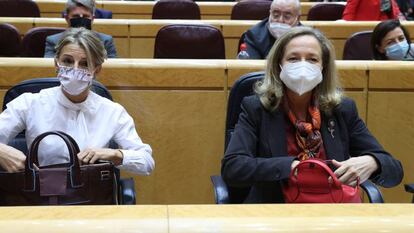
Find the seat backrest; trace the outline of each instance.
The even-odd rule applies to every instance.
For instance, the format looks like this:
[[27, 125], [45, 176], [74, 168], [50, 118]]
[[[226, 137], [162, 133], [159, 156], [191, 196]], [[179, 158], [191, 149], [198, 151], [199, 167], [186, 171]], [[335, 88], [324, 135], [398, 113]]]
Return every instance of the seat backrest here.
[[102, 9], [98, 9], [98, 7], [95, 11], [95, 18], [110, 19], [112, 19], [113, 13], [112, 15], [112, 11]]
[[21, 56], [26, 57], [44, 57], [45, 45], [46, 39], [48, 36], [62, 32], [66, 30], [65, 28], [51, 27], [36, 27], [31, 29], [25, 34], [25, 35], [22, 42], [22, 51]]
[[270, 6], [272, 2], [273, 1], [265, 0], [244, 0], [235, 4], [232, 9], [231, 15], [231, 19], [234, 20], [261, 20], [265, 18], [269, 17]]
[[307, 20], [312, 21], [332, 21], [342, 19], [342, 15], [345, 7], [345, 4], [341, 3], [319, 3], [314, 5], [309, 9], [308, 13]]
[[370, 44], [371, 43], [371, 39], [372, 31], [361, 31], [363, 32], [359, 32], [355, 33], [348, 38], [345, 44], [343, 52], [343, 60], [372, 60], [373, 56]]
[[[43, 89], [58, 86], [61, 84], [58, 78], [37, 78], [35, 79], [31, 79], [23, 81], [10, 88], [6, 93], [3, 100], [3, 110], [5, 110], [8, 103], [22, 94], [27, 92], [34, 93], [38, 93]], [[99, 82], [94, 79], [91, 88], [91, 90], [101, 96], [112, 100], [112, 96], [108, 89], [103, 85]]]
[[200, 10], [198, 4], [191, 0], [161, 0], [156, 2], [153, 8], [152, 19], [201, 19]]
[[253, 88], [256, 82], [262, 80], [265, 74], [263, 70], [259, 72], [254, 72], [243, 75], [235, 82], [231, 89], [228, 99], [226, 121], [225, 144], [225, 149], [226, 149], [229, 141], [233, 132], [239, 116], [241, 109], [240, 105], [244, 97], [249, 96], [254, 94]]
[[15, 27], [13, 25], [4, 23], [5, 24], [0, 24], [0, 57], [16, 57], [20, 55], [20, 47], [21, 45], [20, 34], [19, 30]]
[[0, 0], [0, 17], [40, 17], [40, 11], [38, 6], [35, 1], [29, 0]]
[[[244, 97], [249, 96], [254, 94], [254, 90], [253, 88], [256, 82], [262, 80], [265, 75], [263, 71], [260, 72], [254, 72], [246, 74], [242, 76], [234, 83], [232, 87], [228, 98], [227, 111], [225, 133], [225, 151], [230, 140], [236, 124], [238, 122], [238, 118], [241, 111], [241, 103]], [[230, 203], [243, 203], [251, 188], [246, 188], [234, 187], [228, 186], [228, 194]]]
[[220, 30], [210, 25], [194, 24], [195, 25], [176, 24], [163, 26], [158, 32], [155, 39], [154, 58], [166, 58], [189, 59], [225, 59], [225, 48], [223, 35]]

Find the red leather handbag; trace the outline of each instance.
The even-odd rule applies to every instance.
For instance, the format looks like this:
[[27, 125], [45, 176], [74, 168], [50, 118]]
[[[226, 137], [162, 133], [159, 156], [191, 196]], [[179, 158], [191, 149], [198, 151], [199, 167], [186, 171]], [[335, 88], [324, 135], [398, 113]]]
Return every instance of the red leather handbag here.
[[[360, 191], [359, 182], [355, 188], [341, 183], [333, 172], [324, 161], [316, 159], [309, 159], [300, 162], [291, 172], [287, 183], [284, 183], [282, 187], [286, 203], [362, 203]], [[333, 179], [329, 179], [330, 176]]]

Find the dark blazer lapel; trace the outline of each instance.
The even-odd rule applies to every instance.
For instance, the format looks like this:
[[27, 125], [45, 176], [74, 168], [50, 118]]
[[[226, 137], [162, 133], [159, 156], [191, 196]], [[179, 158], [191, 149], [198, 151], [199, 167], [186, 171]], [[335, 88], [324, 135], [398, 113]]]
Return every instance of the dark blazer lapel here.
[[272, 157], [276, 156], [287, 155], [287, 143], [286, 139], [285, 120], [283, 112], [279, 111], [280, 110], [276, 110], [272, 112], [266, 112], [266, 114], [264, 114], [265, 118], [265, 124], [268, 137], [267, 137]]
[[[342, 161], [344, 160], [344, 154], [343, 145], [341, 141], [341, 136], [339, 130], [338, 123], [336, 118], [332, 116], [330, 117], [325, 116], [325, 114], [321, 114], [321, 119], [322, 123], [321, 128], [321, 133], [322, 135], [324, 148], [326, 153], [327, 159], [331, 159], [335, 158], [335, 160]], [[333, 127], [329, 127], [330, 122], [333, 122]]]

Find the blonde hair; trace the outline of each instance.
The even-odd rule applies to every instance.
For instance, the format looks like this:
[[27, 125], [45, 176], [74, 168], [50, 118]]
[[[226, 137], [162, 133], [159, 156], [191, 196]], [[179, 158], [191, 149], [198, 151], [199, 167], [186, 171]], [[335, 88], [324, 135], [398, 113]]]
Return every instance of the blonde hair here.
[[105, 48], [103, 44], [96, 33], [87, 29], [81, 27], [79, 28], [70, 28], [64, 32], [63, 36], [59, 42], [56, 47], [56, 53], [55, 58], [58, 59], [62, 50], [66, 45], [71, 44], [75, 44], [81, 47], [85, 52], [87, 56], [88, 68], [91, 71], [95, 69], [95, 67], [101, 65], [107, 57], [107, 53]]
[[318, 86], [314, 88], [314, 95], [319, 102], [321, 111], [330, 114], [332, 109], [340, 103], [342, 96], [342, 92], [337, 74], [335, 63], [335, 55], [332, 44], [330, 42], [320, 31], [309, 27], [295, 27], [291, 29], [277, 40], [270, 51], [267, 58], [266, 71], [265, 77], [263, 81], [257, 83], [255, 87], [255, 92], [259, 95], [261, 103], [267, 110], [272, 111], [276, 110], [281, 102], [284, 94], [284, 90], [285, 86], [280, 78], [281, 67], [280, 66], [285, 53], [285, 49], [288, 43], [293, 39], [300, 36], [309, 35], [314, 37], [319, 43], [322, 53], [322, 72], [323, 80]]

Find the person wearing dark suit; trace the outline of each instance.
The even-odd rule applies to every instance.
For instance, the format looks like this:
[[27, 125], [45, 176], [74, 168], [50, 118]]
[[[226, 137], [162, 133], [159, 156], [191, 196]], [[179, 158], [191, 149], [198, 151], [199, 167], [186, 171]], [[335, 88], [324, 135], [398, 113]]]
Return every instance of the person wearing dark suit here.
[[[68, 23], [68, 27], [83, 27], [87, 29], [91, 30], [96, 8], [94, 0], [68, 0], [66, 4], [65, 19]], [[45, 52], [44, 57], [55, 57], [56, 52], [55, 48], [59, 42], [62, 37], [64, 32], [49, 36], [46, 39], [45, 48]], [[108, 58], [116, 58], [117, 54], [114, 42], [112, 36], [103, 33], [95, 32], [99, 38], [102, 42], [107, 52]]]
[[265, 78], [255, 86], [256, 95], [243, 98], [239, 119], [222, 161], [221, 175], [229, 187], [244, 188], [248, 190], [244, 203], [283, 203], [284, 199], [281, 184], [287, 180], [292, 169], [302, 160], [317, 158], [324, 160], [331, 160], [336, 169], [335, 174], [342, 183], [353, 186], [368, 179], [384, 187], [393, 187], [401, 182], [403, 175], [401, 163], [386, 152], [370, 132], [359, 116], [354, 101], [343, 96], [336, 73], [334, 52], [332, 45], [324, 35], [315, 29], [304, 27], [295, 27], [278, 39], [269, 53]]
[[249, 55], [249, 59], [265, 59], [270, 50], [274, 43], [277, 37], [279, 37], [293, 26], [301, 25], [299, 21], [300, 15], [300, 2], [297, 0], [273, 0], [272, 4], [271, 4], [269, 17], [263, 20], [254, 26], [245, 33], [244, 41], [246, 45], [247, 52]]

